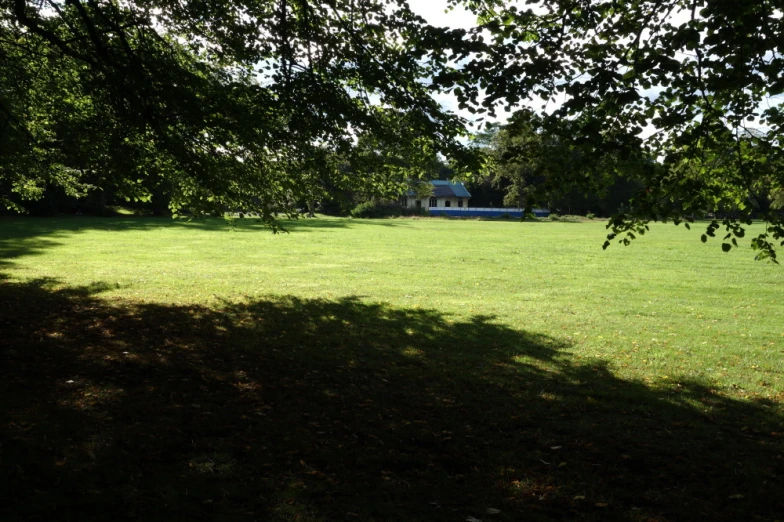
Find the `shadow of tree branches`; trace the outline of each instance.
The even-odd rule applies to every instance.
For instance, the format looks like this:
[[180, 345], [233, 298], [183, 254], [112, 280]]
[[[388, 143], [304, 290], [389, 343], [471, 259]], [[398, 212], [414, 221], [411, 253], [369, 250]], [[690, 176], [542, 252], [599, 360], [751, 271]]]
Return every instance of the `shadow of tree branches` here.
[[508, 328], [483, 315], [461, 323], [432, 310], [396, 308], [349, 299], [330, 301], [289, 298], [273, 301], [225, 302], [216, 307], [143, 304], [99, 298], [102, 287], [54, 289], [55, 281], [40, 280], [22, 284], [0, 279], [0, 419], [2, 423], [0, 520], [17, 520], [335, 520], [537, 520], [570, 519], [599, 520], [772, 519], [784, 512], [781, 419], [765, 402], [737, 402], [685, 377], [667, 389], [617, 378], [601, 360], [576, 361], [557, 339]]

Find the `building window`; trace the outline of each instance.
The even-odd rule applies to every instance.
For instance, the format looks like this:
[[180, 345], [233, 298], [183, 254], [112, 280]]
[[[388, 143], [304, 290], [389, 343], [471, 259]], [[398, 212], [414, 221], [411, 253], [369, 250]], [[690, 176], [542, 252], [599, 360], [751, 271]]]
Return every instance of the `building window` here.
[[401, 203], [402, 207], [407, 207], [408, 205], [408, 199], [405, 195], [403, 198], [402, 196]]
[[430, 198], [429, 205], [431, 207], [437, 207], [438, 205], [438, 203], [437, 198], [433, 197], [434, 198]]
[[462, 199], [458, 199], [457, 206], [461, 208], [463, 207], [463, 201]]
[[451, 200], [446, 200], [445, 203], [445, 207], [451, 207]]

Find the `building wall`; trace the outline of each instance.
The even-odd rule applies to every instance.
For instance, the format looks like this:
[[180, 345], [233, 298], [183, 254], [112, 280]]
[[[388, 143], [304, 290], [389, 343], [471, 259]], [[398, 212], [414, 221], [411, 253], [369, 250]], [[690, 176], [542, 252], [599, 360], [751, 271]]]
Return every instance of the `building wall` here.
[[[490, 208], [472, 207], [470, 208], [452, 208], [434, 209], [434, 213], [441, 214], [445, 214], [456, 217], [499, 217], [522, 218], [524, 214], [524, 210], [519, 208]], [[550, 210], [533, 208], [533, 214], [537, 217], [546, 217], [550, 215]]]
[[[451, 206], [448, 208], [458, 208], [458, 199], [462, 199], [463, 203], [463, 208], [468, 208], [469, 198], [460, 198], [452, 197], [454, 198], [439, 197], [437, 200], [437, 207], [432, 208], [446, 208], [446, 202], [448, 199], [451, 203]], [[416, 208], [416, 203], [417, 199], [413, 197], [407, 197], [407, 204], [406, 208]], [[422, 202], [422, 208], [429, 208], [429, 202], [430, 198], [425, 198], [421, 200]]]

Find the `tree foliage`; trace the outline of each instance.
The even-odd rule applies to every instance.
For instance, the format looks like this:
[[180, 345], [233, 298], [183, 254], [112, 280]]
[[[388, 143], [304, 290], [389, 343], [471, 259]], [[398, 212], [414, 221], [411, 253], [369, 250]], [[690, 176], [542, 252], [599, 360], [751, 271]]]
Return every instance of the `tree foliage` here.
[[494, 188], [504, 192], [503, 204], [530, 209], [534, 206], [543, 206], [555, 211], [597, 212], [606, 215], [619, 212], [630, 197], [642, 189], [641, 180], [646, 178], [650, 171], [657, 168], [656, 162], [641, 149], [634, 152], [621, 148], [598, 155], [573, 142], [572, 138], [575, 122], [566, 120], [553, 122], [529, 109], [522, 109], [515, 112], [504, 125], [492, 125], [475, 137], [473, 144], [485, 151], [488, 158], [487, 178]]
[[[446, 113], [429, 95], [424, 79], [432, 74], [416, 48], [422, 23], [405, 5], [373, 0], [336, 0], [320, 4], [299, 0], [217, 2], [156, 0], [117, 1], [113, 0], [0, 0], [0, 116], [1, 134], [0, 181], [5, 205], [19, 207], [20, 199], [39, 197], [44, 187], [54, 184], [76, 194], [94, 187], [114, 187], [130, 198], [149, 198], [151, 191], [165, 182], [174, 206], [198, 212], [255, 211], [272, 224], [274, 212], [292, 210], [295, 201], [317, 197], [327, 189], [360, 183], [382, 193], [409, 176], [369, 163], [358, 142], [397, 140], [401, 151], [425, 148], [471, 163], [465, 149], [454, 139], [464, 129], [458, 117]], [[338, 168], [346, 160], [353, 168]]]
[[[511, 108], [528, 99], [544, 99], [550, 121], [572, 121], [573, 142], [592, 154], [622, 153], [644, 147], [666, 167], [652, 171], [645, 184], [649, 189], [610, 222], [611, 237], [627, 242], [654, 220], [682, 220], [700, 212], [726, 216], [710, 224], [709, 232], [723, 226], [726, 232], [725, 251], [753, 216], [768, 220], [768, 231], [753, 242], [761, 257], [775, 258], [775, 246], [784, 244], [783, 216], [767, 205], [762, 193], [774, 193], [784, 185], [784, 173], [774, 168], [784, 129], [784, 111], [775, 98], [784, 92], [784, 58], [780, 55], [784, 24], [781, 7], [775, 2], [741, 2], [721, 0], [555, 0], [526, 2], [524, 7], [502, 0], [475, 2], [463, 2], [476, 12], [482, 24], [464, 39], [459, 55], [464, 65], [442, 72], [435, 81], [460, 97], [462, 104], [478, 112], [492, 112], [499, 103]], [[456, 57], [450, 50], [438, 55], [444, 65]], [[712, 168], [708, 157], [721, 158], [721, 171]]]
[[[552, 200], [569, 186], [559, 183], [572, 177], [575, 170], [583, 168], [573, 148], [559, 138], [555, 133], [549, 132], [543, 128], [543, 119], [533, 111], [522, 110], [516, 112], [505, 125], [501, 126], [489, 141], [491, 164], [489, 168], [494, 186], [504, 191], [504, 205], [530, 209], [535, 205], [549, 207]], [[486, 140], [485, 136], [480, 138], [480, 142]]]

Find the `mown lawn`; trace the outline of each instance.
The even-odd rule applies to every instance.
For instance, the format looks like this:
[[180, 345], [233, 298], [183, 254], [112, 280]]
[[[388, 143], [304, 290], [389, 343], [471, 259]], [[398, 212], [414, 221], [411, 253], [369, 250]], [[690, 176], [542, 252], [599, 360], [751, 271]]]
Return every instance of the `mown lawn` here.
[[0, 466], [2, 520], [192, 519], [229, 520], [579, 520], [775, 520], [784, 510], [784, 269], [755, 261], [747, 247], [724, 254], [718, 242], [700, 243], [700, 231], [661, 225], [630, 246], [602, 250], [604, 223], [427, 220], [355, 220], [323, 218], [290, 222], [288, 234], [273, 234], [249, 220], [230, 227], [220, 220], [189, 222], [147, 218], [54, 218], [0, 218], [0, 411], [3, 433]]

